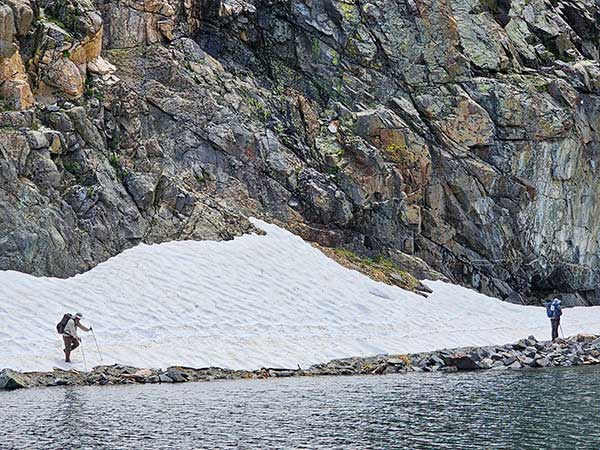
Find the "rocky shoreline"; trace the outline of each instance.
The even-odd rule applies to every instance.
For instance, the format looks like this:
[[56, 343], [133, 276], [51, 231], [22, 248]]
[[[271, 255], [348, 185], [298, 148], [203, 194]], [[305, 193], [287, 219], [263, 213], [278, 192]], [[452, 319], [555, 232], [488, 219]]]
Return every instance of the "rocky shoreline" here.
[[18, 372], [4, 368], [0, 373], [0, 390], [12, 390], [31, 387], [171, 383], [202, 381], [245, 379], [257, 379], [308, 376], [355, 375], [373, 375], [415, 372], [446, 372], [488, 370], [519, 370], [552, 367], [563, 367], [600, 364], [600, 335], [580, 334], [555, 341], [538, 341], [532, 336], [513, 343], [500, 346], [466, 347], [403, 355], [383, 355], [372, 357], [357, 357], [333, 360], [327, 363], [314, 365], [307, 369], [262, 368], [254, 371], [225, 369], [213, 367], [196, 369], [176, 366], [164, 370], [152, 369], [142, 369], [123, 365], [97, 366], [90, 372], [56, 369], [51, 372]]

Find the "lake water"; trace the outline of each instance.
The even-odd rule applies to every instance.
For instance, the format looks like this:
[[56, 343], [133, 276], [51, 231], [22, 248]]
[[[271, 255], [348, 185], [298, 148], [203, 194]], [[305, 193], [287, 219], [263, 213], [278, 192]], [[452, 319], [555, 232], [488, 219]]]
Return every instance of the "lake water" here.
[[291, 448], [330, 448], [359, 449], [416, 448], [479, 449], [600, 448], [600, 369], [590, 367], [518, 372], [498, 371], [446, 374], [416, 374], [362, 377], [328, 377], [237, 381], [167, 385], [136, 385], [101, 387], [73, 387], [34, 389], [0, 393], [0, 449], [54, 449], [58, 448], [153, 449], [241, 448], [246, 449]]

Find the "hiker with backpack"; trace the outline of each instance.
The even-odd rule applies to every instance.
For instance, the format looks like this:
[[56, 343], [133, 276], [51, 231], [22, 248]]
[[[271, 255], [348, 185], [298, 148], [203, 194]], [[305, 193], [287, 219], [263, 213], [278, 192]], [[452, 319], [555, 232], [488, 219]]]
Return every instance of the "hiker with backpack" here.
[[561, 301], [559, 298], [555, 298], [550, 302], [545, 303], [547, 315], [550, 319], [551, 323], [551, 327], [552, 339], [553, 341], [558, 338], [558, 331], [560, 324], [560, 318], [562, 314]]
[[62, 335], [65, 346], [64, 350], [66, 363], [70, 363], [70, 353], [79, 346], [81, 341], [77, 333], [78, 328], [87, 332], [92, 331], [92, 327], [88, 328], [81, 324], [80, 322], [83, 316], [81, 313], [76, 313], [75, 315], [65, 314], [57, 326], [58, 333]]

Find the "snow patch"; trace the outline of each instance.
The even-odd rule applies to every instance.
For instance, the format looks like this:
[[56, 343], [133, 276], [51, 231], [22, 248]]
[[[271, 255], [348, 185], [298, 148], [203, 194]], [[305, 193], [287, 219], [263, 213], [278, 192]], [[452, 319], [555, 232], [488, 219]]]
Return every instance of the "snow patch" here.
[[[425, 282], [434, 292], [428, 299], [375, 281], [355, 271], [344, 268], [296, 236], [274, 225], [253, 219], [253, 223], [266, 232], [266, 236], [246, 235], [227, 242], [189, 241], [137, 246], [105, 262], [88, 272], [69, 279], [37, 278], [14, 271], [0, 272], [0, 366], [21, 370], [50, 370], [55, 367], [84, 369], [80, 349], [74, 351], [72, 366], [62, 362], [62, 339], [54, 329], [64, 312], [83, 312], [85, 325], [93, 325], [104, 356], [104, 364], [120, 363], [143, 367], [163, 367], [181, 365], [196, 367], [217, 366], [236, 369], [254, 369], [262, 367], [302, 367], [336, 358], [414, 352], [469, 345], [503, 344], [532, 334], [541, 339], [548, 339], [550, 326], [543, 309], [509, 304], [461, 287], [441, 282]], [[600, 325], [600, 307], [565, 309], [563, 325], [566, 335], [581, 332], [599, 333]], [[80, 332], [89, 368], [100, 363], [91, 334]]]

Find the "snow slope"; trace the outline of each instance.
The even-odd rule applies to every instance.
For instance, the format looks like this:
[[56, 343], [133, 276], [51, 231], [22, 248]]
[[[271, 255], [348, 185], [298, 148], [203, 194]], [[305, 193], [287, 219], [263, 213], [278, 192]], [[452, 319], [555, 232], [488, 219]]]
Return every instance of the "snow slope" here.
[[[85, 273], [69, 279], [36, 278], [17, 272], [0, 272], [0, 366], [21, 370], [49, 370], [55, 367], [68, 367], [62, 360], [61, 339], [54, 328], [64, 312], [84, 312], [83, 324], [93, 324], [106, 363], [122, 363], [142, 367], [165, 367], [170, 365], [213, 366], [254, 369], [262, 367], [302, 367], [340, 357], [413, 352], [468, 345], [503, 344], [531, 334], [546, 340], [550, 326], [543, 309], [508, 304], [464, 288], [440, 282], [426, 282], [435, 291], [428, 299], [372, 280], [361, 274], [338, 265], [298, 237], [273, 225], [254, 220], [255, 224], [267, 232], [267, 236], [247, 235], [228, 242], [192, 241], [137, 246]], [[564, 313], [564, 333], [600, 332], [600, 307], [569, 309]], [[81, 333], [89, 367], [100, 363], [91, 334]], [[83, 369], [81, 352], [77, 350], [72, 357], [75, 368]]]

